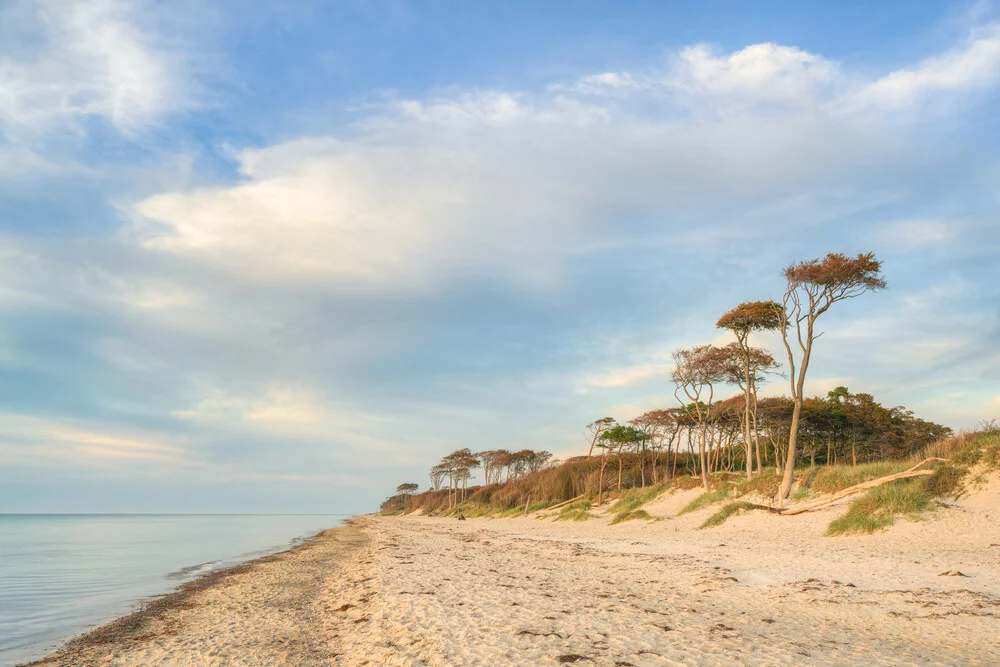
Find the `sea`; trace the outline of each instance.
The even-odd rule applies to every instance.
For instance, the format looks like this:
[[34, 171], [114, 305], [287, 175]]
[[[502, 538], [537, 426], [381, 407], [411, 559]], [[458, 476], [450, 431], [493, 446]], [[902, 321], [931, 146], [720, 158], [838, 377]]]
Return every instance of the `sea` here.
[[348, 515], [156, 515], [134, 514], [0, 514], [0, 665], [5, 667], [42, 657], [73, 636], [137, 609], [146, 598], [169, 592], [179, 584], [206, 573], [279, 551], [329, 528], [341, 525]]

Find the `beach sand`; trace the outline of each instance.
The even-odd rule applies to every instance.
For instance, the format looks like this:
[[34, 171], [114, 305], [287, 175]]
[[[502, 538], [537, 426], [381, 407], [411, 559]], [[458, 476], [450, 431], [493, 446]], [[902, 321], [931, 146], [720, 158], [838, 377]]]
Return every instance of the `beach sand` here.
[[645, 507], [662, 521], [635, 521], [610, 527], [607, 517], [574, 524], [537, 518], [456, 520], [430, 517], [365, 517], [288, 552], [254, 562], [180, 594], [179, 600], [149, 614], [127, 637], [84, 636], [40, 665], [531, 665], [546, 664], [649, 665], [1000, 664], [1000, 481], [994, 480], [958, 506], [936, 511], [923, 521], [901, 520], [889, 530], [875, 535], [829, 538], [822, 533], [844, 507], [789, 517], [756, 512], [734, 517], [718, 529], [696, 530], [715, 507], [675, 517], [694, 491], [667, 495]]

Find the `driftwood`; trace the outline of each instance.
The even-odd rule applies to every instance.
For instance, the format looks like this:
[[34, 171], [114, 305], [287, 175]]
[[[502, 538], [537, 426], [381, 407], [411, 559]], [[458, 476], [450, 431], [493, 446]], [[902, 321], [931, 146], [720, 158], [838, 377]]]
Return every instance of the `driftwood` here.
[[586, 494], [583, 494], [569, 500], [560, 503], [551, 507], [545, 508], [545, 512], [546, 511], [557, 509], [574, 502], [584, 498]]
[[947, 462], [947, 459], [933, 457], [924, 460], [912, 467], [902, 472], [867, 481], [850, 487], [826, 498], [786, 508], [750, 503], [754, 508], [767, 510], [771, 512], [783, 515], [795, 515], [830, 505], [851, 496], [887, 483], [904, 479], [932, 475], [934, 470], [918, 470], [924, 465], [930, 462]]

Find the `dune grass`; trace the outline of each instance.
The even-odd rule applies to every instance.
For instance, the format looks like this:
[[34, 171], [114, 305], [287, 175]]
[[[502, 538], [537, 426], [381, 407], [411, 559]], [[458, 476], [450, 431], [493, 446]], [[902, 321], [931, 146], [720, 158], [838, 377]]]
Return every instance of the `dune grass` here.
[[830, 494], [838, 492], [858, 484], [881, 477], [901, 472], [912, 466], [910, 461], [891, 461], [860, 464], [855, 467], [847, 465], [823, 466], [816, 473], [809, 488], [813, 493], [822, 494]]
[[719, 488], [701, 494], [695, 498], [686, 505], [678, 512], [678, 516], [686, 514], [697, 510], [708, 505], [727, 499], [730, 495], [730, 488]]
[[579, 501], [563, 507], [554, 518], [555, 521], [576, 521], [574, 522], [585, 521], [597, 517], [589, 511], [592, 505], [589, 501]]
[[826, 532], [828, 536], [871, 533], [889, 526], [893, 524], [896, 516], [904, 515], [915, 518], [932, 506], [932, 497], [922, 480], [908, 480], [889, 484], [871, 489], [867, 494], [852, 502], [846, 515], [831, 522]]
[[633, 520], [645, 520], [650, 521], [655, 519], [648, 512], [642, 509], [635, 509], [617, 513], [614, 518], [610, 521], [609, 525], [614, 525]]
[[633, 511], [637, 509], [642, 505], [655, 499], [665, 491], [671, 487], [670, 483], [666, 482], [661, 484], [633, 489], [625, 492], [609, 509], [609, 513], [616, 514], [625, 514]]
[[702, 523], [699, 529], [704, 529], [719, 526], [725, 523], [731, 517], [753, 509], [753, 505], [744, 501], [738, 501], [736, 502], [728, 503]]

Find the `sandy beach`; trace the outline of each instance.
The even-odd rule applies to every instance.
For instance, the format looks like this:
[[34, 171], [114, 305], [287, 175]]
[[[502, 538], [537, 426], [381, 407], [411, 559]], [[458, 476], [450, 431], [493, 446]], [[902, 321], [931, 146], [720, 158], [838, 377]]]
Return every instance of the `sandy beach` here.
[[456, 520], [430, 517], [363, 517], [299, 547], [195, 582], [138, 613], [70, 642], [65, 649], [35, 665], [526, 665], [572, 663], [605, 665], [880, 664], [998, 664], [1000, 654], [1000, 480], [995, 480], [954, 507], [940, 509], [921, 522], [901, 521], [887, 531], [867, 536], [824, 538], [824, 529], [843, 507], [788, 518], [758, 512], [738, 516], [716, 529], [696, 530], [713, 508], [675, 516], [696, 491], [670, 493], [645, 506], [660, 521], [635, 521], [609, 527], [606, 517], [573, 524], [538, 518]]

